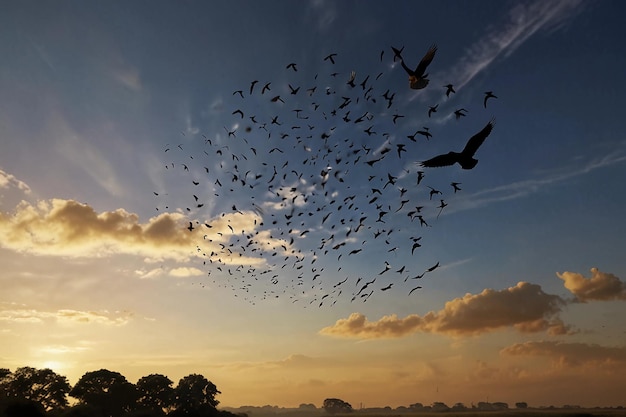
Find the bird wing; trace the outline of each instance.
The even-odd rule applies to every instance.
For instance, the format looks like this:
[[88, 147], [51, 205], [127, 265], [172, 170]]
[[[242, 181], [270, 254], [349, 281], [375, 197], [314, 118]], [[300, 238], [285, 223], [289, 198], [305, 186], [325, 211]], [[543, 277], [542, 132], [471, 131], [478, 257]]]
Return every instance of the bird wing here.
[[433, 44], [424, 56], [418, 65], [415, 70], [416, 75], [418, 76], [422, 76], [428, 66], [432, 61], [434, 57], [437, 50], [437, 46]]
[[458, 154], [454, 152], [449, 152], [449, 153], [436, 156], [428, 160], [421, 162], [421, 167], [440, 167], [453, 165], [454, 163], [458, 161]]
[[392, 46], [391, 49], [393, 50], [394, 54], [394, 58], [397, 57], [401, 59], [402, 59], [401, 54], [404, 47], [398, 49]]
[[407, 73], [409, 75], [415, 75], [413, 71], [405, 64], [403, 59], [401, 57], [401, 65]]
[[495, 119], [492, 119], [481, 131], [477, 133], [469, 139], [465, 147], [461, 153], [467, 156], [473, 156], [478, 149], [482, 144], [492, 130], [495, 124]]

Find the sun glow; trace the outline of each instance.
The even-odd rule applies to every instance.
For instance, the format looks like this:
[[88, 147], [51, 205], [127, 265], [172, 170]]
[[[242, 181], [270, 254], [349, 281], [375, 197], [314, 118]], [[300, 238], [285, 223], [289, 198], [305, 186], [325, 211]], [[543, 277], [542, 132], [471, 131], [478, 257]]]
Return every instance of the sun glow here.
[[64, 363], [60, 361], [50, 360], [45, 361], [41, 362], [38, 368], [46, 369], [50, 369], [54, 371], [59, 374], [63, 374], [64, 371], [67, 370], [68, 366]]

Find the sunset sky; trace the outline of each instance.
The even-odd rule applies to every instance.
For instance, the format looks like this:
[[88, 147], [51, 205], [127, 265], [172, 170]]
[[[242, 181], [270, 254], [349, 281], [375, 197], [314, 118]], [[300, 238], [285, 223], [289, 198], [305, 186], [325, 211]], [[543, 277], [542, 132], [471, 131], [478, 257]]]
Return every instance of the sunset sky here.
[[[3, 1], [0, 29], [0, 368], [51, 368], [74, 383], [86, 372], [104, 368], [122, 373], [131, 382], [156, 372], [175, 380], [199, 372], [216, 384], [222, 406], [321, 404], [326, 397], [338, 397], [357, 407], [407, 406], [412, 403], [502, 401], [510, 404], [607, 406], [626, 405], [626, 208], [625, 25], [626, 4], [618, 1], [439, 1], [311, 1], [107, 1]], [[419, 162], [452, 150], [458, 151], [493, 119], [495, 126], [475, 156], [479, 161], [474, 169], [420, 167]], [[413, 69], [433, 43], [438, 49], [426, 71], [430, 82], [423, 90], [410, 90], [405, 72], [390, 47], [400, 48], [407, 65]], [[466, 108], [466, 117], [454, 118], [453, 111]], [[486, 90], [498, 96], [484, 104]], [[416, 133], [427, 126], [431, 139]], [[347, 84], [354, 70], [354, 89]], [[449, 82], [456, 92], [445, 95]]]

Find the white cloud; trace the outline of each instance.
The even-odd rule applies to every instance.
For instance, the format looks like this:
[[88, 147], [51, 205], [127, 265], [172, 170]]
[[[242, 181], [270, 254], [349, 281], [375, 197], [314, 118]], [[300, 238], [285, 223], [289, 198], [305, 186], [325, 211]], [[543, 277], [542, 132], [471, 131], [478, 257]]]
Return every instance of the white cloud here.
[[578, 0], [540, 1], [518, 3], [510, 10], [508, 19], [504, 24], [493, 29], [477, 42], [468, 48], [465, 54], [451, 71], [445, 75], [445, 79], [455, 80], [455, 87], [457, 91], [469, 82], [479, 73], [489, 66], [495, 59], [502, 55], [507, 56], [511, 54], [534, 34], [541, 30], [551, 29], [560, 25], [567, 19], [581, 11], [582, 2]]
[[328, 31], [338, 16], [338, 13], [333, 2], [324, 0], [312, 0], [309, 4], [309, 12], [315, 20], [315, 23], [318, 31], [324, 33]]
[[181, 278], [195, 276], [200, 276], [205, 274], [204, 272], [197, 268], [191, 267], [181, 267], [177, 268], [174, 268], [169, 271], [169, 275], [175, 277]]
[[604, 156], [593, 158], [582, 164], [571, 166], [561, 170], [547, 174], [542, 178], [523, 180], [479, 191], [469, 195], [458, 198], [454, 205], [447, 209], [447, 215], [456, 212], [483, 207], [493, 203], [512, 200], [525, 197], [545, 189], [549, 186], [553, 186], [575, 177], [580, 176], [599, 169], [621, 163], [626, 162], [626, 155], [621, 151], [617, 151]]
[[12, 188], [16, 188], [20, 190], [26, 194], [31, 194], [31, 190], [29, 186], [24, 182], [18, 179], [13, 175], [6, 172], [0, 169], [0, 188], [8, 189]]

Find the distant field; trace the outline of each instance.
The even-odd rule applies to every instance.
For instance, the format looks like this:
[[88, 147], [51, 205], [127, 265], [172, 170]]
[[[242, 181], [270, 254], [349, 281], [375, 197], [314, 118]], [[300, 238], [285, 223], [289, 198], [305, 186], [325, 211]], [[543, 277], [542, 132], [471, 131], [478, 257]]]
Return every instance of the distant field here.
[[[419, 412], [397, 412], [391, 411], [388, 413], [377, 413], [355, 412], [351, 414], [363, 414], [369, 417], [496, 417], [500, 416], [521, 417], [579, 417], [626, 416], [626, 409], [527, 409], [523, 410], [513, 409], [502, 411], [455, 411], [435, 412], [431, 411]], [[349, 414], [344, 414], [345, 417]]]
[[394, 410], [387, 412], [369, 412], [365, 410], [356, 410], [351, 413], [331, 415], [322, 411], [309, 412], [297, 411], [284, 411], [266, 412], [259, 410], [255, 410], [247, 412], [249, 417], [333, 417], [363, 416], [372, 417], [497, 417], [501, 416], [516, 417], [615, 417], [623, 416], [626, 417], [626, 409], [595, 408], [587, 409], [511, 409], [503, 411], [475, 411], [471, 410], [463, 411], [445, 411], [441, 412], [425, 411], [403, 411], [399, 412]]

